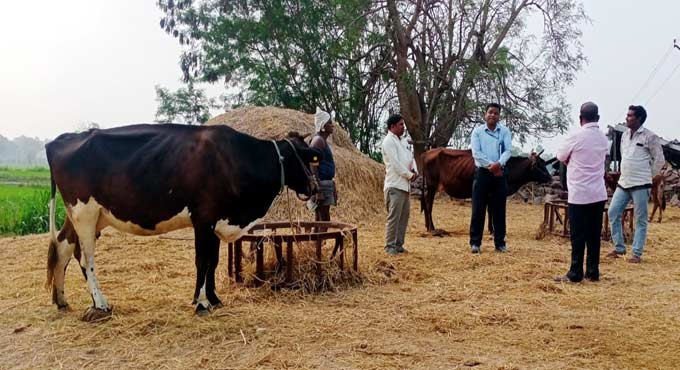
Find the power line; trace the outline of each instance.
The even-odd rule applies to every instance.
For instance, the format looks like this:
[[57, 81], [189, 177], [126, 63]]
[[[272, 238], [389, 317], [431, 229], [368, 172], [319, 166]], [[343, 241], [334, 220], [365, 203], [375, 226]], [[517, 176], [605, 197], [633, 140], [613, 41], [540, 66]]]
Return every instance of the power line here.
[[[661, 66], [662, 65], [663, 65], [673, 49], [673, 47], [669, 47], [669, 48], [656, 65], [650, 74], [645, 82], [630, 101], [632, 103], [634, 103], [637, 98], [638, 98], [640, 94], [649, 83], [655, 76]], [[674, 41], [674, 46], [677, 47], [675, 43], [675, 39]]]
[[[678, 64], [667, 77], [647, 101], [646, 104], [649, 104], [652, 100], [662, 89], [680, 67], [680, 64]], [[670, 49], [676, 48], [680, 51], [680, 45], [677, 44], [677, 39], [673, 39], [673, 47]]]
[[659, 87], [654, 93], [647, 101], [645, 104], [648, 105], [651, 101], [661, 90], [665, 85], [671, 78], [680, 67], [680, 64], [678, 64]]

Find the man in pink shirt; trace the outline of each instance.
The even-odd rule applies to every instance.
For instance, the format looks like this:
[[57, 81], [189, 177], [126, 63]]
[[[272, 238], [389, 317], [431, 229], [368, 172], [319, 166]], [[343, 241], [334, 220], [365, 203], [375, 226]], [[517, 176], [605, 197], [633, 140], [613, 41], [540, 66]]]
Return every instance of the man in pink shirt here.
[[[599, 281], [600, 241], [604, 206], [607, 199], [607, 194], [604, 181], [605, 159], [608, 149], [608, 140], [598, 126], [599, 117], [597, 105], [591, 102], [586, 102], [580, 108], [580, 122], [581, 126], [569, 135], [564, 145], [558, 150], [557, 159], [567, 165], [568, 207], [568, 214], [570, 225], [570, 236], [572, 247], [571, 264], [568, 274], [554, 279], [561, 282], [579, 282], [584, 278], [593, 281]], [[584, 251], [587, 245], [586, 271], [584, 276], [583, 267]]]

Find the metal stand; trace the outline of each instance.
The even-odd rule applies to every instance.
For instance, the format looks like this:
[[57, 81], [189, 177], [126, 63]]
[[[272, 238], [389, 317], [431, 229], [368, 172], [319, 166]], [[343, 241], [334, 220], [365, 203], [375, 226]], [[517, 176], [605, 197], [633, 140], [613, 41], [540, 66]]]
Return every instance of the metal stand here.
[[[544, 204], [544, 214], [543, 225], [547, 226], [546, 231], [554, 235], [562, 237], [569, 237], [569, 230], [568, 207], [567, 203], [562, 201], [549, 201]], [[624, 239], [629, 242], [631, 241], [634, 233], [634, 229], [633, 206], [627, 206], [622, 217], [622, 222]], [[611, 233], [608, 216], [608, 205], [605, 205], [603, 219], [602, 235], [601, 236], [602, 240], [611, 240]]]
[[[321, 280], [322, 272], [322, 247], [325, 240], [333, 240], [334, 247], [330, 259], [334, 259], [338, 253], [338, 267], [344, 271], [345, 247], [345, 236], [350, 236], [353, 244], [353, 258], [352, 269], [358, 272], [358, 248], [357, 227], [353, 225], [335, 222], [303, 222], [294, 223], [286, 222], [260, 223], [255, 225], [244, 235], [238, 240], [233, 243], [228, 243], [228, 274], [237, 283], [243, 283], [242, 270], [242, 245], [244, 241], [250, 243], [251, 250], [255, 250], [256, 258], [256, 274], [255, 285], [260, 285], [265, 281], [264, 270], [264, 249], [266, 245], [272, 245], [275, 251], [277, 262], [277, 271], [285, 268], [285, 283], [289, 284], [293, 282], [294, 255], [293, 250], [294, 243], [306, 242], [315, 245], [316, 271], [317, 279]], [[284, 260], [282, 248], [286, 245], [286, 257]]]

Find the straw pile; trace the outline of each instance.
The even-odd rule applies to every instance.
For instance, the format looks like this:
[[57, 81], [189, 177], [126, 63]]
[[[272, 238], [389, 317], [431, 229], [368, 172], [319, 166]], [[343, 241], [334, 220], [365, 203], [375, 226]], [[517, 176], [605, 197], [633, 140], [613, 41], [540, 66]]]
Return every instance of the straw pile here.
[[[329, 140], [336, 164], [336, 183], [339, 199], [337, 207], [331, 207], [331, 219], [357, 224], [364, 224], [384, 212], [382, 187], [384, 176], [384, 166], [374, 161], [357, 149], [352, 143], [347, 133], [336, 123], [335, 130]], [[208, 121], [207, 125], [225, 124], [237, 130], [262, 139], [281, 139], [290, 131], [296, 131], [302, 134], [311, 134], [314, 130], [313, 115], [293, 110], [270, 107], [243, 107], [220, 115]], [[314, 216], [301, 201], [297, 200], [293, 192], [284, 193], [275, 200], [266, 220], [313, 220]]]
[[217, 289], [225, 307], [204, 318], [195, 317], [190, 303], [195, 281], [193, 241], [131, 236], [105, 230], [97, 245], [97, 269], [103, 292], [114, 306], [113, 319], [99, 324], [82, 323], [79, 318], [91, 301], [79, 269], [73, 261], [67, 272], [66, 292], [73, 311], [59, 314], [44, 289], [47, 234], [0, 240], [0, 260], [4, 261], [0, 281], [0, 368], [9, 369], [476, 369], [680, 369], [677, 347], [680, 340], [680, 254], [677, 243], [680, 209], [669, 208], [662, 224], [652, 223], [642, 265], [631, 265], [623, 259], [611, 260], [603, 257], [610, 247], [603, 245], [600, 283], [558, 284], [550, 279], [567, 271], [570, 253], [569, 241], [554, 237], [533, 241], [533, 232], [542, 219], [542, 207], [510, 202], [508, 209], [508, 254], [493, 253], [491, 240], [485, 239], [480, 256], [468, 253], [469, 205], [440, 199], [434, 208], [435, 223], [452, 234], [441, 238], [418, 236], [425, 229], [415, 201], [405, 242], [412, 253], [389, 259], [382, 250], [383, 227], [363, 227], [359, 231], [360, 270], [364, 277], [361, 285], [323, 294], [305, 294], [300, 291], [273, 291], [269, 288], [236, 288], [226, 281], [225, 253], [218, 268]]

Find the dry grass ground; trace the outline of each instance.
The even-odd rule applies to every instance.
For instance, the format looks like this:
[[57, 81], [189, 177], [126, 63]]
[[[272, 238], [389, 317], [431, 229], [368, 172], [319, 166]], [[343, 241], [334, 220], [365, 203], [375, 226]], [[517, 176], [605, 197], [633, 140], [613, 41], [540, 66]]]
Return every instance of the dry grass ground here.
[[101, 285], [115, 309], [112, 320], [92, 325], [78, 320], [90, 301], [81, 273], [73, 261], [67, 273], [67, 292], [73, 311], [60, 313], [50, 303], [50, 294], [43, 288], [48, 235], [0, 239], [0, 259], [3, 263], [0, 285], [0, 369], [141, 369], [254, 369], [672, 369], [680, 369], [680, 254], [677, 244], [680, 210], [669, 209], [662, 224], [651, 224], [649, 240], [642, 265], [604, 259], [608, 246], [604, 244], [601, 283], [566, 284], [554, 283], [551, 278], [566, 271], [570, 252], [567, 241], [549, 237], [538, 242], [533, 239], [542, 215], [541, 207], [512, 203], [509, 207], [509, 254], [496, 254], [488, 241], [481, 255], [470, 255], [467, 244], [469, 205], [440, 200], [434, 208], [437, 225], [454, 233], [444, 238], [422, 237], [423, 221], [415, 201], [406, 245], [413, 253], [390, 259], [382, 252], [382, 215], [360, 228], [360, 267], [364, 283], [321, 294], [236, 287], [226, 281], [224, 257], [219, 270], [218, 292], [226, 306], [205, 318], [194, 317], [190, 302], [194, 285], [193, 241], [131, 236], [108, 230], [100, 240], [96, 253]]

